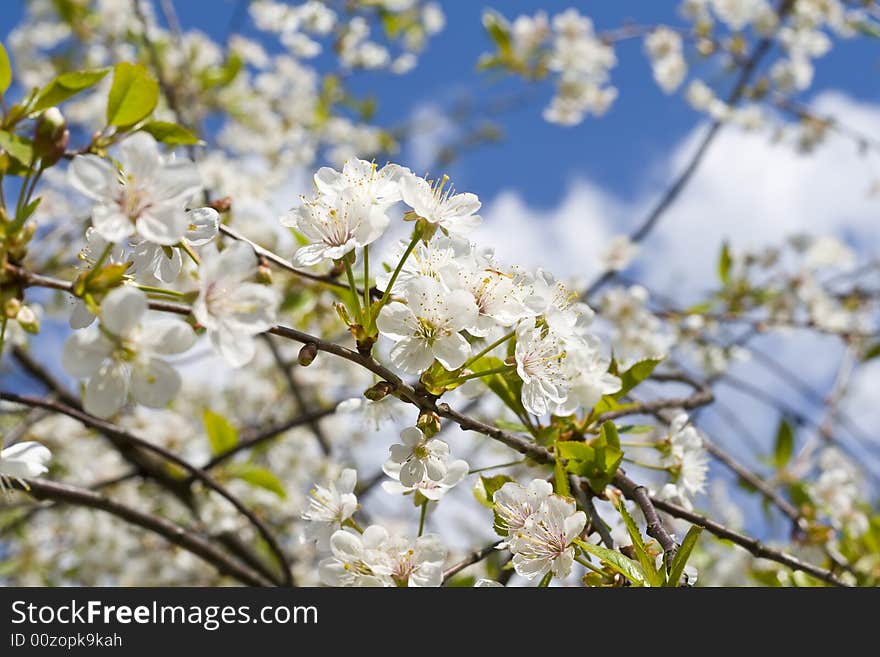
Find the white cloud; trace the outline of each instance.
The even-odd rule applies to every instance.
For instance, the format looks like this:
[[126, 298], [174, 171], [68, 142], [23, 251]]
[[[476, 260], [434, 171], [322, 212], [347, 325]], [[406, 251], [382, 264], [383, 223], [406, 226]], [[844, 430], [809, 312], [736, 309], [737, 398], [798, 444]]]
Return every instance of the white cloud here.
[[[790, 144], [774, 142], [767, 133], [748, 133], [729, 127], [717, 138], [693, 179], [648, 239], [637, 262], [643, 269], [645, 278], [661, 289], [672, 292], [683, 287], [690, 292], [712, 284], [719, 245], [726, 238], [738, 249], [777, 242], [794, 232], [833, 233], [864, 253], [877, 248], [880, 232], [876, 230], [880, 201], [868, 193], [873, 182], [880, 177], [880, 158], [875, 154], [860, 155], [853, 141], [833, 133], [812, 155], [799, 154]], [[596, 257], [605, 249], [611, 236], [630, 230], [687, 162], [705, 128], [700, 126], [672, 150], [669, 156], [646, 167], [650, 185], [636, 197], [621, 198], [608, 194], [583, 177], [574, 181], [556, 208], [546, 209], [531, 208], [517, 191], [504, 191], [484, 207], [484, 223], [477, 237], [481, 243], [494, 244], [500, 257], [509, 262], [548, 267], [561, 277], [588, 277], [597, 271]], [[812, 104], [818, 112], [840, 118], [843, 123], [868, 134], [880, 134], [880, 106], [860, 103], [838, 93], [824, 93]]]

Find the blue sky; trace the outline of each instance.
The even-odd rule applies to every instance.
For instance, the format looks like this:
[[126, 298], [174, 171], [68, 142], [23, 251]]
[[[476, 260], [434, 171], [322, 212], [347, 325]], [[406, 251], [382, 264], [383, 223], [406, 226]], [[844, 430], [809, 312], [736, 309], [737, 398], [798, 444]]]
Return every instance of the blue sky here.
[[[539, 114], [552, 93], [549, 84], [537, 89], [527, 104], [498, 118], [505, 135], [504, 142], [468, 152], [451, 167], [459, 188], [475, 191], [487, 199], [505, 189], [516, 188], [529, 204], [545, 208], [556, 204], [574, 178], [586, 177], [622, 198], [633, 198], [643, 192], [648, 168], [702, 120], [700, 116], [688, 108], [680, 95], [666, 96], [653, 84], [640, 39], [617, 45], [618, 65], [611, 74], [621, 94], [610, 112], [602, 118], [590, 118], [577, 127], [565, 128], [544, 123]], [[524, 88], [518, 80], [487, 75], [474, 70], [479, 55], [491, 48], [480, 21], [484, 8], [493, 7], [510, 17], [543, 9], [552, 14], [572, 6], [592, 17], [598, 30], [615, 28], [630, 20], [639, 23], [682, 23], [677, 13], [678, 2], [633, 1], [625, 2], [591, 2], [506, 0], [494, 3], [448, 0], [441, 3], [447, 16], [447, 29], [432, 38], [416, 70], [402, 77], [381, 73], [361, 73], [353, 77], [354, 91], [374, 95], [380, 100], [377, 121], [388, 126], [407, 120], [415, 109], [426, 104], [447, 105], [464, 94], [479, 101], [501, 98]], [[852, 42], [836, 41], [833, 53], [818, 63], [813, 95], [830, 88], [842, 89], [855, 98], [872, 101], [880, 99], [876, 76], [880, 69], [880, 54], [876, 40], [861, 38]], [[241, 0], [189, 0], [174, 3], [184, 28], [197, 28], [220, 40], [233, 17], [247, 16], [239, 7]], [[4, 3], [3, 34], [18, 21], [22, 3]], [[249, 20], [239, 21], [240, 32], [251, 37], [257, 34]], [[725, 77], [714, 74], [708, 78], [729, 84]]]

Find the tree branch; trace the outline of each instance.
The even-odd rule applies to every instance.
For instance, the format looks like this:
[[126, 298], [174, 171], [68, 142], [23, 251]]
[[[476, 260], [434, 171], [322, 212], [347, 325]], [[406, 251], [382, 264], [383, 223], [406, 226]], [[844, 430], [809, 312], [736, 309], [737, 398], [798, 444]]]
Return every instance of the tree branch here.
[[293, 585], [291, 572], [285, 555], [267, 526], [224, 487], [200, 469], [193, 466], [173, 453], [136, 436], [111, 423], [57, 401], [0, 391], [0, 400], [17, 403], [31, 407], [39, 407], [60, 413], [77, 420], [87, 427], [95, 429], [106, 435], [112, 435], [121, 441], [157, 454], [167, 461], [186, 470], [195, 478], [230, 502], [254, 527], [266, 542], [281, 567], [283, 583], [289, 586]]
[[160, 535], [172, 543], [198, 556], [216, 568], [219, 573], [232, 577], [248, 586], [271, 586], [272, 582], [246, 566], [231, 558], [198, 535], [184, 527], [160, 517], [148, 514], [88, 490], [64, 484], [37, 479], [26, 480], [27, 488], [13, 480], [12, 486], [25, 491], [37, 500], [51, 500], [58, 503], [71, 504], [102, 510], [127, 522]]

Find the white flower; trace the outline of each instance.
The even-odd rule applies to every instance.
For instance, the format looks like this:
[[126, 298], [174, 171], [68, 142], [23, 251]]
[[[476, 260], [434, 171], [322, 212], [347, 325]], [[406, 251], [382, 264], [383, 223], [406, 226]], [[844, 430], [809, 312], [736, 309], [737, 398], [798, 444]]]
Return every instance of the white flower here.
[[858, 507], [858, 502], [862, 495], [862, 484], [858, 471], [850, 461], [836, 448], [824, 448], [820, 454], [818, 461], [820, 473], [815, 483], [809, 485], [808, 492], [817, 505], [820, 511], [828, 516], [834, 527], [846, 530], [851, 536], [860, 536], [869, 529], [869, 520], [865, 513]]
[[153, 278], [166, 283], [171, 283], [176, 280], [182, 267], [182, 258], [180, 249], [164, 246], [144, 240], [133, 247], [132, 254], [134, 269], [137, 279], [147, 283]]
[[704, 491], [708, 465], [708, 457], [703, 446], [703, 440], [685, 413], [680, 413], [671, 422], [668, 440], [669, 450], [666, 460], [666, 466], [672, 470], [674, 481], [664, 485], [659, 494], [662, 498], [678, 500], [685, 508], [692, 509], [692, 497]]
[[314, 176], [315, 184], [321, 194], [331, 198], [337, 198], [349, 192], [361, 196], [371, 205], [376, 206], [382, 213], [391, 205], [401, 199], [399, 182], [402, 177], [412, 173], [407, 169], [395, 164], [388, 164], [379, 170], [374, 162], [352, 158], [345, 162], [341, 172], [328, 167], [322, 167]]
[[426, 475], [419, 481], [413, 485], [407, 486], [400, 482], [401, 463], [390, 460], [383, 465], [383, 470], [393, 481], [382, 482], [382, 489], [391, 494], [400, 494], [407, 495], [417, 491], [424, 497], [432, 501], [439, 501], [445, 494], [466, 477], [469, 471], [468, 463], [462, 459], [447, 463], [445, 476], [439, 480], [434, 480]]
[[604, 395], [613, 394], [621, 389], [621, 380], [608, 372], [609, 360], [603, 357], [596, 348], [583, 342], [577, 343], [569, 342], [565, 364], [568, 380], [568, 393], [566, 401], [555, 409], [556, 415], [571, 415], [577, 408], [590, 409], [597, 404]]
[[473, 269], [461, 269], [459, 276], [462, 287], [473, 295], [478, 312], [475, 323], [468, 328], [468, 332], [477, 337], [489, 336], [497, 327], [510, 327], [529, 313], [522, 300], [522, 289], [515, 281], [513, 276], [490, 267]]
[[565, 578], [570, 572], [574, 557], [574, 549], [571, 545], [573, 540], [579, 536], [586, 524], [585, 512], [577, 511], [574, 501], [552, 495], [545, 499], [537, 512], [528, 517], [523, 527], [511, 534], [508, 542], [510, 550], [513, 554], [513, 565], [518, 574], [528, 579], [540, 577], [551, 571], [554, 577]]
[[143, 238], [160, 245], [170, 246], [178, 243], [187, 231], [188, 223], [184, 205], [201, 187], [201, 180], [194, 163], [183, 159], [165, 161], [160, 154], [156, 141], [148, 133], [138, 132], [121, 143], [120, 172], [107, 161], [95, 155], [89, 154], [75, 157], [69, 167], [69, 181], [73, 187], [94, 201], [92, 212], [92, 223], [96, 231], [109, 242], [116, 243], [137, 233]]
[[392, 562], [384, 548], [389, 540], [389, 535], [382, 526], [372, 525], [361, 535], [345, 530], [336, 531], [331, 537], [330, 544], [332, 555], [319, 563], [319, 574], [322, 582], [330, 586], [378, 587], [393, 585], [392, 574]]
[[565, 366], [566, 348], [563, 340], [552, 331], [548, 331], [544, 328], [531, 326], [531, 322], [524, 322], [517, 327], [515, 353], [517, 372], [523, 382], [521, 401], [528, 412], [540, 416], [548, 413], [551, 407], [565, 402], [567, 398], [569, 381]]
[[344, 469], [336, 482], [329, 482], [326, 487], [318, 485], [311, 491], [308, 509], [301, 514], [303, 519], [310, 521], [305, 527], [306, 539], [317, 541], [319, 547], [325, 548], [328, 544], [332, 533], [340, 529], [343, 523], [350, 519], [358, 507], [357, 497], [354, 493], [358, 474], [352, 469]]
[[193, 306], [193, 313], [197, 321], [205, 328], [214, 347], [232, 367], [239, 367], [250, 362], [255, 352], [254, 336], [271, 328], [276, 323], [276, 312], [279, 301], [277, 292], [270, 287], [247, 281], [256, 273], [257, 259], [252, 247], [242, 242], [235, 242], [221, 252], [209, 248], [203, 253], [199, 269], [200, 289], [198, 297]]
[[813, 270], [828, 267], [837, 267], [843, 269], [851, 269], [855, 262], [855, 254], [849, 247], [833, 236], [827, 235], [814, 238], [804, 253], [804, 260], [806, 267]]
[[481, 578], [474, 581], [473, 587], [503, 587], [503, 585], [497, 581], [485, 578]]
[[602, 256], [602, 263], [605, 270], [612, 271], [621, 271], [627, 268], [639, 251], [638, 245], [634, 243], [625, 235], [620, 235], [613, 238], [604, 254]]
[[380, 206], [372, 205], [367, 197], [351, 188], [346, 188], [337, 196], [320, 195], [311, 200], [303, 199], [302, 204], [281, 220], [283, 225], [296, 228], [312, 243], [297, 250], [293, 257], [293, 263], [299, 266], [309, 266], [317, 264], [323, 260], [338, 260], [356, 248], [366, 246], [375, 240], [383, 233], [390, 220]]
[[368, 400], [362, 397], [349, 398], [341, 402], [337, 407], [337, 413], [360, 413], [363, 419], [363, 425], [373, 431], [378, 431], [384, 423], [397, 420], [402, 403], [391, 394], [377, 401]]
[[51, 452], [39, 442], [27, 441], [18, 443], [0, 451], [0, 491], [4, 491], [10, 480], [15, 480], [25, 486], [27, 485], [21, 479], [38, 477], [48, 471], [47, 464], [51, 458]]
[[398, 586], [417, 587], [440, 587], [443, 580], [443, 567], [447, 554], [447, 550], [437, 535], [427, 534], [417, 538], [413, 545], [407, 540], [399, 538], [391, 538], [386, 544], [385, 549], [391, 561], [391, 577]]
[[414, 487], [426, 477], [434, 481], [442, 481], [447, 473], [447, 461], [449, 453], [449, 446], [444, 442], [437, 439], [428, 439], [418, 427], [406, 427], [400, 434], [402, 444], [395, 444], [390, 447], [390, 463], [399, 465], [399, 482], [406, 487]]
[[437, 225], [447, 232], [455, 234], [466, 233], [477, 227], [482, 221], [481, 216], [474, 214], [480, 209], [481, 204], [477, 196], [471, 193], [463, 193], [455, 194], [452, 186], [446, 187], [448, 176], [444, 176], [433, 184], [422, 178], [411, 174], [401, 177], [400, 186], [403, 201], [412, 208], [415, 214], [431, 224]]
[[[495, 529], [501, 535], [510, 536], [524, 527], [528, 519], [537, 512], [544, 500], [551, 496], [553, 490], [551, 484], [542, 479], [534, 479], [527, 488], [515, 482], [507, 482], [493, 494], [493, 499], [495, 514]], [[506, 547], [508, 542], [503, 542], [498, 548]]]
[[[391, 292], [397, 296], [402, 296], [408, 283], [413, 280], [422, 277], [431, 278], [447, 283], [455, 280], [464, 260], [470, 256], [471, 246], [466, 239], [452, 237], [436, 237], [427, 243], [420, 241], [412, 251], [402, 266]], [[410, 243], [402, 240], [395, 244], [386, 260], [394, 266], [399, 262]], [[378, 289], [384, 292], [391, 278], [391, 271], [383, 271], [376, 275], [376, 284]]]
[[676, 31], [664, 26], [659, 26], [648, 34], [645, 40], [645, 48], [649, 55], [655, 80], [665, 93], [672, 93], [681, 85], [687, 72], [687, 66], [682, 51], [682, 38]]
[[124, 286], [112, 290], [101, 303], [101, 331], [76, 333], [66, 341], [62, 357], [62, 366], [73, 378], [88, 379], [84, 396], [84, 409], [99, 417], [111, 417], [122, 407], [129, 393], [134, 401], [148, 407], [163, 408], [176, 396], [181, 384], [180, 376], [173, 367], [157, 356], [175, 354], [188, 350], [195, 341], [195, 335], [188, 323], [176, 318], [165, 317], [141, 324], [149, 305], [146, 296], [134, 287]]
[[381, 334], [397, 342], [390, 352], [392, 363], [404, 372], [417, 374], [430, 367], [435, 358], [448, 370], [454, 370], [463, 365], [470, 352], [470, 346], [465, 338], [458, 332], [476, 323], [477, 309], [473, 297], [465, 290], [446, 291], [438, 281], [427, 278], [418, 278], [410, 282], [406, 287], [405, 295], [406, 303], [394, 302], [385, 306], [380, 313], [376, 324]]

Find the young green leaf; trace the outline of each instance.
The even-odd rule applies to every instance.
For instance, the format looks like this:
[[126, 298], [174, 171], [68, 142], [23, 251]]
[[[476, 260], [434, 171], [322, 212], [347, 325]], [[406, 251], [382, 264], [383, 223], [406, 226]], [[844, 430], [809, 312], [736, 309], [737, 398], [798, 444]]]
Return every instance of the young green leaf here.
[[688, 531], [670, 566], [669, 573], [667, 580], [667, 586], [677, 587], [682, 576], [687, 562], [692, 552], [703, 529], [702, 527], [693, 525]]
[[875, 358], [880, 357], [880, 343], [876, 343], [869, 347], [862, 357], [863, 362], [871, 360]]
[[718, 275], [723, 285], [727, 286], [730, 281], [730, 268], [732, 264], [732, 256], [727, 242], [725, 241], [722, 245], [718, 263]]
[[240, 479], [256, 487], [262, 488], [275, 494], [282, 499], [286, 499], [286, 491], [277, 476], [269, 470], [263, 467], [249, 463], [233, 463], [228, 465], [225, 470], [227, 475], [236, 478]]
[[0, 148], [7, 153], [12, 158], [25, 167], [29, 167], [33, 160], [33, 145], [31, 140], [9, 132], [0, 130]]
[[0, 43], [0, 94], [4, 93], [10, 86], [12, 79], [12, 71], [8, 55], [2, 43]]
[[557, 495], [568, 497], [571, 497], [571, 491], [568, 478], [568, 474], [561, 460], [557, 459], [554, 463], [554, 488]]
[[187, 145], [198, 144], [199, 140], [197, 136], [187, 129], [174, 123], [161, 121], [151, 121], [144, 125], [142, 130], [150, 134], [158, 141], [170, 145]]
[[626, 508], [623, 499], [619, 497], [616, 507], [622, 518], [631, 539], [640, 564], [651, 586], [662, 586], [663, 577], [657, 571], [653, 557], [647, 551], [645, 545], [638, 527]]
[[500, 474], [490, 477], [486, 477], [481, 475], [474, 489], [474, 497], [482, 504], [490, 508], [494, 507], [493, 497], [495, 492], [501, 488], [506, 483], [513, 480], [507, 475]]
[[577, 540], [576, 544], [584, 550], [596, 556], [605, 564], [628, 579], [634, 584], [638, 586], [644, 586], [647, 584], [645, 576], [640, 566], [619, 552], [586, 542]]
[[78, 71], [64, 73], [58, 76], [41, 89], [35, 99], [34, 104], [28, 109], [31, 115], [54, 106], [95, 85], [109, 72], [109, 68]]
[[109, 94], [107, 108], [107, 121], [109, 125], [123, 127], [131, 126], [149, 115], [156, 106], [159, 96], [159, 86], [157, 81], [150, 77], [145, 67], [127, 62], [121, 62], [114, 67], [113, 83]]
[[780, 469], [786, 466], [792, 456], [794, 445], [794, 436], [792, 428], [788, 422], [783, 416], [780, 420], [776, 435], [774, 451], [773, 463], [776, 468]]
[[203, 415], [203, 422], [211, 448], [212, 454], [217, 455], [225, 452], [234, 447], [238, 442], [239, 438], [237, 429], [223, 416], [206, 408]]

